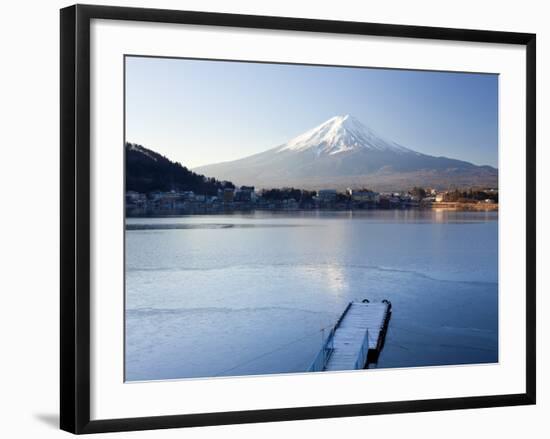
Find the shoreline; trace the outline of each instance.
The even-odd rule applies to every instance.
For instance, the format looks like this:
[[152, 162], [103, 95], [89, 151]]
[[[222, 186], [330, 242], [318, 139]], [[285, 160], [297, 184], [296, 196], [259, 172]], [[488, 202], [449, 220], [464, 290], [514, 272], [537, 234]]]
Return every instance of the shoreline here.
[[440, 202], [438, 203], [434, 203], [426, 208], [433, 209], [447, 210], [464, 211], [498, 211], [500, 206], [496, 203], [492, 204], [486, 203], [472, 203], [450, 202]]
[[471, 203], [449, 202], [441, 202], [428, 205], [412, 206], [403, 206], [391, 208], [384, 208], [376, 207], [355, 209], [345, 208], [340, 209], [334, 208], [308, 208], [284, 209], [280, 208], [268, 209], [257, 208], [245, 209], [227, 208], [229, 209], [211, 211], [205, 210], [168, 209], [164, 210], [159, 209], [141, 213], [126, 212], [125, 218], [140, 218], [163, 217], [186, 216], [205, 216], [203, 215], [215, 216], [233, 214], [252, 214], [258, 212], [285, 213], [298, 212], [341, 212], [339, 213], [352, 212], [385, 211], [402, 211], [406, 210], [419, 211], [426, 211], [430, 210], [443, 211], [468, 212], [498, 212], [499, 208], [499, 204]]

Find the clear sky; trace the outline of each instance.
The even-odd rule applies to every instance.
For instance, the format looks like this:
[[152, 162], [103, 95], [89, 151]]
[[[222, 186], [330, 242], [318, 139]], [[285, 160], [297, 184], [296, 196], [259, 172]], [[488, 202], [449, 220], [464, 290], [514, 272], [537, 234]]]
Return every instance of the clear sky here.
[[126, 57], [126, 140], [154, 150], [190, 168], [202, 165], [240, 158], [275, 147], [339, 114], [351, 114], [385, 138], [422, 153], [465, 160], [480, 165], [498, 166], [498, 75], [295, 65], [156, 58]]

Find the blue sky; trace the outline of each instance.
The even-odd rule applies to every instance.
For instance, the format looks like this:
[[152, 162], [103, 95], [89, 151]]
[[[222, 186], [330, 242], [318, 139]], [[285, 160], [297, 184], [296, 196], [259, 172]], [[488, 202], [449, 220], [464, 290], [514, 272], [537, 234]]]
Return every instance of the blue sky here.
[[310, 66], [157, 58], [126, 57], [126, 140], [141, 144], [189, 167], [236, 159], [275, 147], [338, 114], [351, 114], [382, 136], [422, 153], [465, 160], [476, 164], [498, 166], [498, 75], [357, 68]]

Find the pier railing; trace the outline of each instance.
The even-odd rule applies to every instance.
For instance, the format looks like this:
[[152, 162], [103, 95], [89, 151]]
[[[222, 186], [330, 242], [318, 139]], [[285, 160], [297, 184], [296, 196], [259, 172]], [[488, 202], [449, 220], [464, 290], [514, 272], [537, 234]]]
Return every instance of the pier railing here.
[[365, 366], [367, 360], [369, 348], [369, 333], [367, 328], [357, 357], [357, 360], [355, 364], [355, 369], [363, 369]]
[[333, 345], [335, 328], [332, 328], [328, 336], [324, 342], [322, 347], [309, 368], [307, 372], [315, 372], [324, 370], [330, 356], [334, 349], [334, 343]]

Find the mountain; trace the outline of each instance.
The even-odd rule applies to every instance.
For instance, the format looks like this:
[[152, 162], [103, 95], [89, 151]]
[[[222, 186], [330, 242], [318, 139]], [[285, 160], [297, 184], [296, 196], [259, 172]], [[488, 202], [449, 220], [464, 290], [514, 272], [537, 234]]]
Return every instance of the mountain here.
[[126, 142], [125, 147], [126, 173], [126, 190], [139, 192], [143, 193], [158, 190], [164, 191], [177, 190], [193, 191], [198, 194], [216, 195], [219, 188], [228, 187], [233, 187], [233, 184], [229, 182], [221, 182], [213, 178], [209, 178], [191, 171], [179, 163], [171, 161], [165, 157], [155, 152], [140, 145]]
[[309, 189], [358, 187], [367, 186], [376, 190], [400, 190], [418, 186], [439, 188], [483, 186], [498, 187], [498, 170], [489, 166], [477, 166], [468, 162], [442, 157], [436, 157], [420, 153], [383, 138], [351, 115], [335, 117], [279, 146], [260, 153], [237, 160], [198, 167], [194, 170], [224, 180], [231, 180], [238, 184], [247, 184], [262, 188], [292, 186]]

